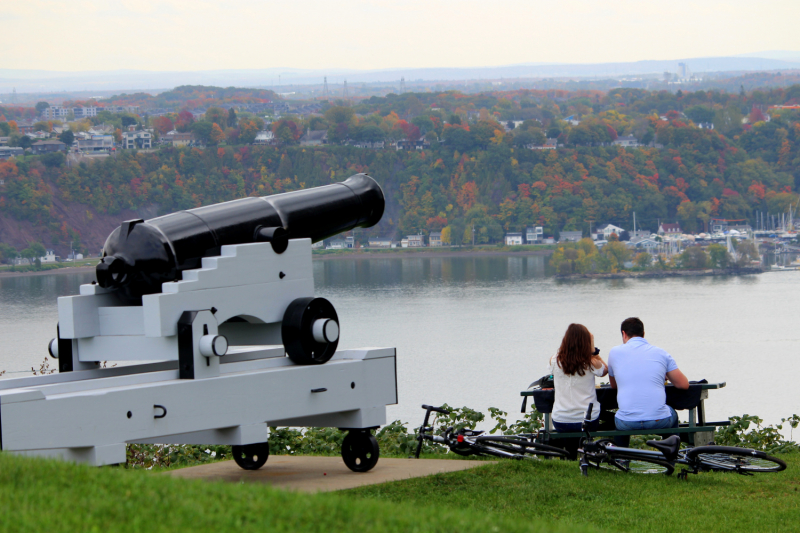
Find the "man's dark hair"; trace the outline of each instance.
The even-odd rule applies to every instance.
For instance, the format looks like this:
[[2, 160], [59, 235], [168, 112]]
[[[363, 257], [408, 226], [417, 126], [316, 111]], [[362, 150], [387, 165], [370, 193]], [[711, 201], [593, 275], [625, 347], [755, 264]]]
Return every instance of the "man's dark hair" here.
[[644, 326], [642, 322], [639, 318], [631, 317], [624, 320], [621, 325], [621, 331], [625, 333], [629, 337], [644, 337]]

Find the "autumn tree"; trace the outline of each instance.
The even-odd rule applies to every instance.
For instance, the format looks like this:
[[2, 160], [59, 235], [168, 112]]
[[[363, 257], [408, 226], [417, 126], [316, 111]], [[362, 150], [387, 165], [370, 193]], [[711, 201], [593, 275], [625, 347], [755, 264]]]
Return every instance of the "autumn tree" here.
[[174, 130], [174, 123], [169, 117], [165, 116], [158, 116], [153, 119], [152, 124], [156, 131], [163, 135], [170, 131]]
[[218, 144], [224, 141], [226, 138], [225, 134], [220, 126], [215, 122], [212, 126], [211, 131], [209, 135], [211, 144]]
[[452, 236], [452, 228], [449, 226], [447, 226], [442, 229], [441, 238], [442, 243], [447, 245], [451, 244]]
[[205, 120], [206, 120], [212, 123], [216, 123], [221, 129], [227, 126], [228, 113], [224, 109], [217, 107], [210, 107], [205, 114]]

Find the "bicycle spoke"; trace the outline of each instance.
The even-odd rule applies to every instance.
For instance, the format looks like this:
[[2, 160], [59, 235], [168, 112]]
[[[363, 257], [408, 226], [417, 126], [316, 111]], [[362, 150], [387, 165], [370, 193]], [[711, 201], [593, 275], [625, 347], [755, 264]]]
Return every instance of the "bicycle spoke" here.
[[778, 471], [780, 468], [776, 462], [768, 456], [765, 458], [761, 458], [744, 455], [732, 455], [724, 453], [715, 453], [705, 454], [701, 453], [696, 456], [701, 462], [713, 469], [753, 472], [759, 472]]

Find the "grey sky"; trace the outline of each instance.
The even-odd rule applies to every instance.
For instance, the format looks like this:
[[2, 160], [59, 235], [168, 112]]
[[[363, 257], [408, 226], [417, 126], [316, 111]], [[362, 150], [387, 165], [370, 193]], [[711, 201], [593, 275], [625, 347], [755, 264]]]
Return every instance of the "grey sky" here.
[[132, 69], [163, 70], [248, 69], [277, 67], [360, 69], [493, 66], [533, 62], [586, 63], [733, 55], [766, 50], [800, 50], [800, 35], [796, 30], [800, 12], [798, 0], [673, 0], [669, 1], [529, 0], [324, 0], [222, 0], [0, 0], [0, 27], [4, 30], [1, 68], [60, 70], [64, 71]]

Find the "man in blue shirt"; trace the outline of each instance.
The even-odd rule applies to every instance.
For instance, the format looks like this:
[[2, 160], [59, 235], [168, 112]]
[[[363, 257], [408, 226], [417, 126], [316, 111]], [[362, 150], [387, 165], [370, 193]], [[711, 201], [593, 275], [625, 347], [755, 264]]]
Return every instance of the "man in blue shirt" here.
[[[617, 399], [619, 408], [615, 416], [615, 425], [618, 430], [656, 429], [678, 427], [678, 416], [674, 409], [666, 404], [665, 380], [667, 379], [678, 389], [688, 389], [689, 384], [688, 380], [678, 367], [671, 355], [664, 350], [651, 345], [644, 339], [644, 326], [639, 318], [626, 318], [621, 325], [623, 344], [610, 349], [608, 361], [608, 371], [611, 386], [618, 389]], [[615, 445], [626, 447], [629, 445], [630, 437], [615, 437]]]

